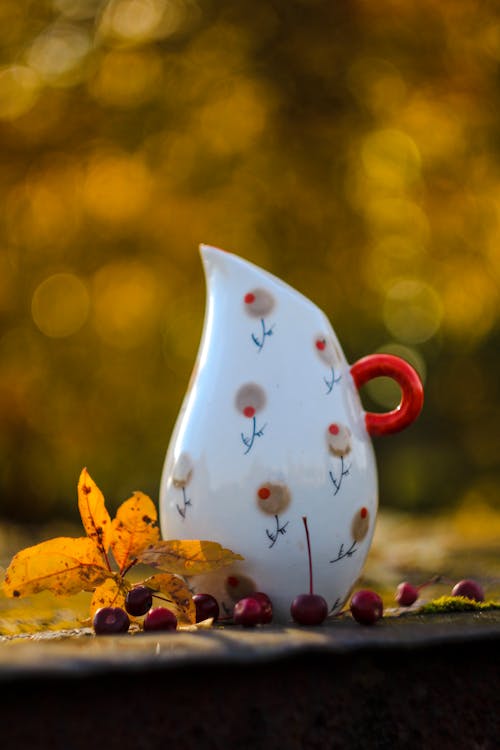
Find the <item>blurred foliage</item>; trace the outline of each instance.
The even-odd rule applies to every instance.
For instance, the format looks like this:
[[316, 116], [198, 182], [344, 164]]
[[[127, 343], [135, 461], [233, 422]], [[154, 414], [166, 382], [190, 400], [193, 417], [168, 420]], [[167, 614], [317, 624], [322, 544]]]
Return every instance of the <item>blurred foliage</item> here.
[[[500, 198], [498, 111], [500, 104], [500, 6], [487, 0], [345, 0], [270, 0], [264, 4], [203, 0], [1, 0], [0, 15], [0, 516], [33, 521], [75, 513], [75, 478], [85, 463], [109, 496], [120, 499], [133, 485], [156, 498], [164, 455], [196, 353], [203, 319], [204, 283], [196, 246], [203, 241], [237, 252], [285, 279], [324, 309], [332, 321], [350, 362], [377, 349], [401, 354], [415, 364], [426, 381], [427, 404], [419, 422], [397, 438], [377, 442], [382, 504], [412, 511], [498, 505]], [[366, 389], [365, 408], [388, 408], [397, 397], [391, 384], [380, 379]]]

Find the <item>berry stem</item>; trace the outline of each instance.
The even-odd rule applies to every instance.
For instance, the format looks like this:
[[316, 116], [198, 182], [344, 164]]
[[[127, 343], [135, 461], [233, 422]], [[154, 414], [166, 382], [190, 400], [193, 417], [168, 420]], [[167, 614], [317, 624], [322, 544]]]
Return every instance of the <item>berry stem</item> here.
[[310, 590], [309, 592], [312, 596], [313, 592], [313, 580], [312, 561], [311, 550], [310, 539], [307, 521], [307, 517], [303, 516], [302, 519], [304, 524], [308, 551], [309, 570], [309, 574]]
[[416, 587], [417, 591], [419, 591], [427, 586], [439, 583], [445, 582], [448, 583], [452, 583], [446, 579], [441, 575], [435, 575], [429, 580], [417, 586]]
[[128, 565], [121, 570], [120, 571], [120, 576], [123, 578], [130, 570], [133, 567], [138, 563], [138, 558], [134, 558]]

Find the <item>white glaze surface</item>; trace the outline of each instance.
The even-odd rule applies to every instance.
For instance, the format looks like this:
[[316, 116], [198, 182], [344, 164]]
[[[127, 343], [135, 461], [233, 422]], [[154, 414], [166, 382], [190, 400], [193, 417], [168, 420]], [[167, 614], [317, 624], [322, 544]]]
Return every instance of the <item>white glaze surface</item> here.
[[[205, 539], [217, 541], [244, 556], [246, 561], [193, 581], [194, 588], [215, 594], [229, 609], [232, 605], [227, 578], [247, 576], [273, 599], [275, 620], [287, 623], [292, 598], [309, 590], [306, 540], [302, 517], [307, 517], [311, 539], [315, 592], [324, 596], [330, 608], [340, 608], [360, 573], [371, 542], [377, 509], [377, 478], [372, 445], [364, 424], [364, 411], [337, 338], [324, 314], [308, 299], [276, 277], [237, 256], [203, 245], [201, 251], [207, 282], [206, 316], [197, 364], [170, 443], [162, 477], [160, 505], [163, 538]], [[274, 492], [274, 510], [286, 495], [283, 513], [264, 512], [267, 491]], [[367, 531], [362, 539], [353, 539], [353, 524], [361, 512]]]

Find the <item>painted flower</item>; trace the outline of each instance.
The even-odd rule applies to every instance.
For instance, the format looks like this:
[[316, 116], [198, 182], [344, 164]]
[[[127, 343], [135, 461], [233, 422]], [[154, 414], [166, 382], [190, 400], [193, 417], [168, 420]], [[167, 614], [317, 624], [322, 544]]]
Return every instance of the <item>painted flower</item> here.
[[256, 288], [246, 293], [243, 299], [244, 309], [247, 314], [255, 318], [264, 318], [271, 313], [275, 306], [275, 301], [273, 296], [266, 289]]
[[172, 476], [172, 481], [175, 488], [183, 488], [190, 482], [193, 471], [193, 465], [189, 454], [182, 452], [175, 463]]
[[351, 433], [348, 427], [339, 423], [330, 423], [326, 432], [326, 438], [329, 450], [334, 456], [343, 457], [347, 455], [351, 450]]
[[368, 532], [370, 521], [370, 515], [368, 509], [364, 506], [358, 511], [357, 511], [353, 518], [351, 526], [351, 533], [355, 542], [361, 542], [366, 536]]
[[322, 335], [317, 335], [314, 340], [314, 344], [315, 350], [322, 361], [329, 367], [334, 367], [334, 365], [338, 365], [341, 360], [341, 356], [335, 341], [331, 335], [324, 336]]
[[291, 496], [290, 492], [287, 486], [283, 484], [267, 482], [261, 485], [256, 492], [256, 499], [259, 509], [266, 514], [275, 516], [286, 510], [290, 504]]
[[237, 410], [249, 419], [253, 418], [256, 414], [264, 408], [266, 404], [266, 396], [264, 390], [258, 385], [254, 383], [249, 383], [240, 387], [237, 392], [235, 402]]

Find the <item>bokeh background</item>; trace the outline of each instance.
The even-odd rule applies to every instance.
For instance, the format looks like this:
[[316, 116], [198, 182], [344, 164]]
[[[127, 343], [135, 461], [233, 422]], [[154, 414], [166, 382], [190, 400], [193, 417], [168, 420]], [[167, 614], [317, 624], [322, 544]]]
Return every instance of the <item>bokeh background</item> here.
[[[272, 271], [316, 302], [330, 317], [350, 362], [376, 350], [401, 354], [416, 366], [425, 381], [426, 405], [420, 421], [398, 437], [376, 441], [383, 508], [462, 520], [457, 528], [469, 531], [479, 513], [490, 531], [499, 509], [499, 449], [500, 109], [500, 8], [497, 2], [466, 0], [268, 0], [264, 3], [212, 0], [1, 0], [0, 17], [0, 520], [25, 524], [76, 518], [76, 481], [84, 464], [104, 491], [111, 509], [139, 488], [156, 499], [164, 455], [195, 357], [203, 320], [205, 289], [197, 248], [200, 241], [229, 249]], [[363, 391], [365, 408], [383, 410], [397, 403], [398, 389], [380, 379]]]

